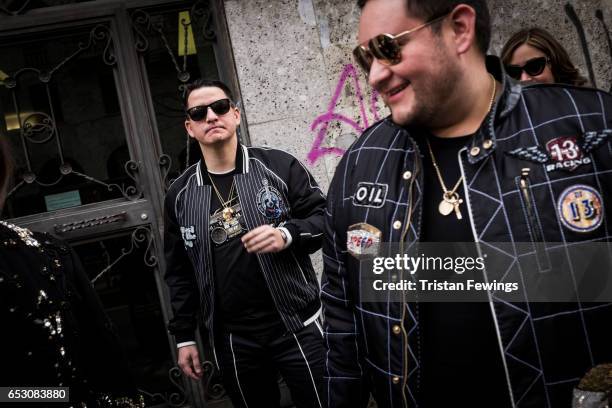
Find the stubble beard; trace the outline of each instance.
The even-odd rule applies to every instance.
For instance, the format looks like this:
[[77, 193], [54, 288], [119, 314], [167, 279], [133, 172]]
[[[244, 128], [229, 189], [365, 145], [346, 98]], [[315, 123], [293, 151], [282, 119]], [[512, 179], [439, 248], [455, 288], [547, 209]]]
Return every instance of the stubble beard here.
[[428, 77], [416, 82], [411, 83], [414, 100], [413, 107], [410, 111], [404, 111], [392, 112], [393, 121], [398, 124], [404, 126], [419, 127], [427, 129], [433, 129], [441, 127], [449, 118], [446, 112], [452, 110], [455, 98], [453, 98], [456, 88], [461, 75], [458, 67], [449, 62], [449, 61], [441, 51], [433, 64], [439, 67], [436, 71], [432, 72]]

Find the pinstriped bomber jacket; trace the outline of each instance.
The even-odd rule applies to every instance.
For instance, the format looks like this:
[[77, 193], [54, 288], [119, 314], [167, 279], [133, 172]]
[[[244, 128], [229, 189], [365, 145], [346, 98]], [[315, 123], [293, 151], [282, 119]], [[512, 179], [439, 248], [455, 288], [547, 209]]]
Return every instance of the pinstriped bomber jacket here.
[[[280, 316], [288, 331], [295, 332], [320, 312], [319, 287], [309, 255], [321, 247], [325, 196], [308, 170], [294, 157], [280, 150], [239, 145], [237, 150], [235, 183], [243, 215], [248, 231], [265, 224], [286, 227], [292, 237], [292, 244], [280, 253], [260, 254], [258, 258], [264, 277]], [[201, 325], [207, 333], [214, 353], [214, 310], [215, 289], [209, 228], [211, 186], [204, 181], [203, 176], [207, 173], [202, 159], [186, 170], [170, 187], [166, 195], [164, 217], [165, 221], [164, 248], [166, 263], [165, 279], [169, 287], [173, 316], [169, 323], [169, 332], [175, 335], [177, 343], [193, 339], [199, 316]], [[275, 209], [281, 213], [266, 219], [262, 201], [271, 194], [276, 202]]]
[[[464, 179], [462, 195], [477, 246], [499, 255], [487, 260], [485, 273], [489, 281], [502, 280], [505, 273], [520, 274], [522, 264], [535, 256], [541, 269], [554, 275], [556, 265], [595, 263], [601, 285], [612, 280], [612, 251], [595, 260], [572, 249], [589, 242], [612, 242], [612, 95], [599, 90], [556, 85], [520, 85], [505, 77], [498, 58], [488, 57], [487, 68], [503, 85], [503, 92], [479, 130], [457, 157]], [[419, 240], [423, 184], [420, 153], [409, 129], [398, 127], [388, 117], [369, 128], [347, 151], [338, 165], [328, 193], [323, 251], [324, 271], [321, 290], [325, 333], [328, 349], [325, 377], [328, 408], [364, 408], [370, 391], [380, 407], [418, 407], [419, 377], [419, 304], [405, 302], [401, 290], [390, 293], [387, 301], [367, 302], [359, 296], [371, 280], [361, 278], [358, 261], [347, 249], [347, 231], [359, 223], [366, 223], [382, 232], [381, 242], [404, 243], [405, 252], [411, 254]], [[572, 390], [588, 369], [595, 365], [612, 361], [612, 303], [532, 303], [525, 292], [524, 303], [508, 303], [490, 293], [489, 299], [513, 407], [554, 408], [571, 406]], [[498, 243], [533, 243], [534, 252], [522, 253], [497, 250]], [[473, 395], [478, 404], [478, 388], [487, 384], [474, 384]], [[400, 271], [399, 280], [410, 277]]]

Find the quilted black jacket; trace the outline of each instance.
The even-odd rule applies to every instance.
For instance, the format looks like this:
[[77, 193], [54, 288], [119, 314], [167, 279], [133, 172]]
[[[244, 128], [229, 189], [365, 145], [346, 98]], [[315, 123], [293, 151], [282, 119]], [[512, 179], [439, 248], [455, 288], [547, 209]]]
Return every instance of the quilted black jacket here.
[[[500, 280], [503, 273], [521, 273], [521, 264], [530, 258], [516, 249], [512, 252], [496, 250], [500, 243], [536, 243], [534, 253], [541, 271], [554, 270], [559, 263], [576, 264], [593, 261], [572, 248], [579, 243], [612, 241], [612, 95], [599, 90], [556, 85], [520, 86], [504, 75], [498, 59], [488, 56], [488, 70], [503, 84], [503, 93], [474, 137], [460, 153], [458, 159], [465, 178], [462, 196], [468, 209], [474, 237], [479, 247], [499, 255], [487, 261], [486, 273], [489, 280]], [[329, 190], [326, 217], [326, 237], [323, 246], [325, 268], [322, 284], [322, 300], [328, 349], [326, 376], [328, 407], [363, 407], [371, 391], [380, 407], [416, 407], [419, 367], [419, 334], [418, 303], [406, 303], [400, 294], [386, 302], [366, 302], [359, 296], [363, 289], [357, 259], [347, 252], [347, 231], [352, 224], [365, 223], [380, 229], [383, 242], [403, 243], [404, 251], [410, 252], [419, 239], [423, 182], [420, 153], [410, 131], [396, 125], [388, 117], [369, 128], [342, 157]], [[571, 390], [591, 366], [612, 360], [612, 304], [566, 303], [532, 303], [527, 295], [521, 303], [506, 302], [492, 294], [490, 301], [512, 401], [515, 407], [566, 407], [571, 405]], [[365, 182], [387, 187], [381, 202], [369, 203], [356, 193]], [[603, 283], [612, 279], [612, 252], [597, 261]]]

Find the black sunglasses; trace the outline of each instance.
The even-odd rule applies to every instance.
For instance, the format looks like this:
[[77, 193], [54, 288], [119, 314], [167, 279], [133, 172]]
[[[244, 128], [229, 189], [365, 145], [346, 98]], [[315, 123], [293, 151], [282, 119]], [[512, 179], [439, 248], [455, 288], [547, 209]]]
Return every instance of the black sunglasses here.
[[450, 13], [444, 13], [443, 15], [437, 16], [422, 24], [409, 30], [402, 32], [396, 35], [385, 33], [380, 34], [372, 38], [365, 43], [357, 46], [353, 51], [353, 55], [354, 59], [364, 72], [368, 75], [374, 58], [378, 60], [383, 64], [388, 66], [395, 65], [401, 62], [401, 48], [405, 44], [404, 39], [410, 35], [443, 19]]
[[517, 80], [520, 80], [523, 71], [532, 77], [540, 75], [544, 70], [549, 61], [548, 57], [537, 57], [529, 60], [523, 65], [506, 65], [505, 68], [507, 74], [511, 77]]
[[189, 118], [194, 121], [201, 121], [206, 119], [207, 113], [209, 108], [217, 115], [223, 115], [229, 112], [230, 108], [232, 105], [231, 101], [227, 98], [215, 101], [208, 105], [201, 105], [190, 108], [186, 112]]

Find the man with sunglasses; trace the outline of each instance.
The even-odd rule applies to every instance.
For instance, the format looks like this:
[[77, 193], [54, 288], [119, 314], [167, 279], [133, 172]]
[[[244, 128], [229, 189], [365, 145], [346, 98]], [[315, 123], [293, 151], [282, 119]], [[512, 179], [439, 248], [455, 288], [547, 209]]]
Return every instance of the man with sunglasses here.
[[[476, 242], [477, 255], [489, 254], [479, 278], [486, 282], [520, 277], [526, 262], [544, 279], [565, 265], [584, 265], [592, 261], [574, 249], [579, 243], [610, 240], [612, 202], [603, 203], [612, 196], [612, 97], [605, 92], [552, 85], [520, 85], [505, 76], [500, 59], [486, 55], [490, 38], [490, 19], [486, 0], [360, 0], [361, 14], [355, 59], [392, 112], [390, 116], [373, 125], [349, 148], [338, 165], [328, 193], [325, 230], [322, 293], [327, 352], [325, 379], [328, 408], [365, 407], [371, 392], [379, 407], [570, 407], [573, 389], [591, 365], [612, 361], [612, 333], [606, 329], [612, 319], [612, 305], [577, 302], [532, 304], [526, 292], [520, 292], [518, 304], [503, 301], [499, 292], [487, 292], [467, 303], [415, 302], [411, 291], [387, 291], [382, 299], [370, 296], [372, 268], [368, 269], [367, 256], [390, 255], [383, 243], [396, 243], [399, 255], [419, 256], [427, 241], [454, 249], [453, 242]], [[392, 283], [413, 279], [403, 268], [391, 269], [379, 276]], [[609, 255], [603, 254], [597, 276], [605, 278], [611, 269]], [[560, 243], [548, 248], [545, 243]]]
[[280, 150], [244, 146], [238, 141], [237, 131], [240, 121], [240, 112], [233, 102], [230, 90], [224, 83], [214, 80], [198, 80], [186, 87], [185, 96], [186, 117], [185, 126], [188, 134], [200, 144], [202, 159], [184, 172], [169, 188], [165, 201], [165, 228], [164, 239], [166, 263], [165, 279], [169, 287], [173, 313], [168, 329], [175, 336], [178, 347], [178, 363], [185, 374], [197, 381], [203, 376], [202, 359], [194, 342], [197, 324], [207, 335], [212, 352], [210, 358], [221, 371], [224, 385], [235, 407], [279, 407], [278, 373], [282, 375], [289, 388], [295, 406], [302, 408], [322, 408], [320, 390], [322, 377], [324, 348], [319, 320], [320, 312], [319, 287], [309, 255], [321, 247], [325, 197], [312, 176], [296, 158]]

